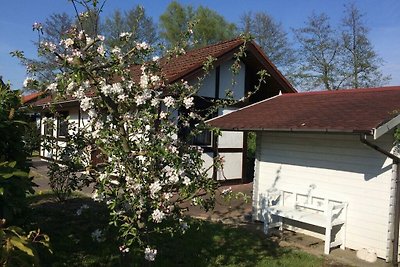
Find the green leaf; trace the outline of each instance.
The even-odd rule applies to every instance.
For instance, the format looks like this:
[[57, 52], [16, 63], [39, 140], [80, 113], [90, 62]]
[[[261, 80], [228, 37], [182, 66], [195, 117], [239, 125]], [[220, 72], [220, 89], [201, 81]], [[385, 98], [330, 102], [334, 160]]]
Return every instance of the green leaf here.
[[25, 241], [21, 239], [16, 237], [11, 237], [10, 239], [10, 243], [14, 246], [18, 248], [20, 250], [31, 256], [34, 256], [33, 250], [25, 245], [26, 242], [23, 242]]
[[24, 171], [18, 170], [16, 172], [15, 170], [12, 174], [13, 176], [24, 177], [28, 177], [29, 173]]

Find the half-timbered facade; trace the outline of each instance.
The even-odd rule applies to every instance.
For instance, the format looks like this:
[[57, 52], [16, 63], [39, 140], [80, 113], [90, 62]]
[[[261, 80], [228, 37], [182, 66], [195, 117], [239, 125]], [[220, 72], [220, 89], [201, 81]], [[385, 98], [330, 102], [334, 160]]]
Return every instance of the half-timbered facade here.
[[[249, 99], [240, 102], [234, 106], [218, 110], [218, 115], [226, 114], [246, 105], [268, 98], [280, 93], [292, 93], [296, 91], [269, 60], [259, 47], [253, 42], [246, 42], [239, 38], [189, 51], [185, 54], [170, 60], [162, 66], [162, 71], [168, 82], [173, 83], [182, 79], [194, 84], [198, 82], [198, 77], [204, 75], [203, 66], [210, 56], [215, 58], [213, 69], [209, 72], [201, 83], [195, 103], [199, 107], [206, 105], [207, 99], [225, 98], [225, 91], [229, 88], [233, 93], [233, 97], [237, 100], [242, 98], [258, 84], [257, 71], [266, 70], [269, 75], [259, 90]], [[203, 157], [206, 166], [210, 166], [217, 155], [223, 156], [225, 160], [225, 166], [223, 172], [218, 172], [214, 169], [210, 169], [209, 176], [219, 180], [227, 180], [241, 182], [247, 181], [246, 172], [246, 153], [247, 133], [223, 131], [221, 136], [212, 136], [208, 131], [194, 139], [194, 144], [202, 146], [204, 152]], [[54, 125], [50, 130], [44, 122], [51, 114], [45, 109], [52, 100], [52, 96], [46, 96], [39, 99], [30, 100], [28, 103], [36, 106], [41, 115], [41, 134], [51, 136], [61, 142], [68, 136], [68, 122], [74, 122], [78, 125], [85, 124], [88, 115], [80, 110], [78, 101], [73, 99], [56, 103], [57, 115]], [[235, 55], [239, 50], [241, 46], [245, 46], [246, 56], [240, 62], [240, 72], [233, 77], [231, 69]], [[39, 155], [44, 159], [50, 159], [55, 157], [56, 151], [49, 151], [42, 147]], [[139, 73], [133, 69], [133, 77]], [[236, 81], [232, 86], [232, 79]]]

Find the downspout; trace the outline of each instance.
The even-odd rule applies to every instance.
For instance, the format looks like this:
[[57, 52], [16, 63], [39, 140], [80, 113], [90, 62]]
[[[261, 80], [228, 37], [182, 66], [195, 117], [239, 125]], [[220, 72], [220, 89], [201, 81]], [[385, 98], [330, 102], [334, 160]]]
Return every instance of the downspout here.
[[[390, 206], [392, 207], [389, 214], [389, 242], [388, 246], [392, 253], [391, 257], [391, 261], [393, 266], [398, 266], [399, 229], [400, 214], [399, 210], [400, 206], [400, 189], [399, 168], [400, 158], [378, 146], [370, 142], [366, 138], [366, 134], [360, 136], [360, 141], [364, 144], [392, 159], [393, 160], [392, 169], [392, 178]], [[388, 255], [388, 259], [390, 260], [390, 255]]]

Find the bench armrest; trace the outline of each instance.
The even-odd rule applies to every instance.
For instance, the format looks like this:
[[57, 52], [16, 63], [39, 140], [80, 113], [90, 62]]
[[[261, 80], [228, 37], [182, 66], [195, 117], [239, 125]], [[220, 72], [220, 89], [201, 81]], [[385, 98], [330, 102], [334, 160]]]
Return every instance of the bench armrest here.
[[332, 208], [333, 212], [335, 210], [347, 208], [348, 203], [346, 202], [344, 202], [340, 204], [332, 204], [331, 210]]

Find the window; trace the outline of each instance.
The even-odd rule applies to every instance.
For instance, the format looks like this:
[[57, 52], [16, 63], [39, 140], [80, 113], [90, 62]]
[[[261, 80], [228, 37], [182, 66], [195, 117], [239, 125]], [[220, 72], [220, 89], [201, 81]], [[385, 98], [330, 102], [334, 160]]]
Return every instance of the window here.
[[53, 136], [54, 122], [53, 118], [49, 115], [45, 115], [44, 120], [43, 118], [43, 123], [44, 135], [51, 136]]
[[194, 137], [193, 138], [192, 143], [193, 145], [206, 146], [210, 146], [212, 141], [211, 135], [211, 131], [205, 130], [207, 131], [204, 131]]
[[57, 136], [60, 137], [64, 137], [68, 136], [68, 119], [69, 113], [65, 111], [61, 112], [58, 118], [58, 127]]

